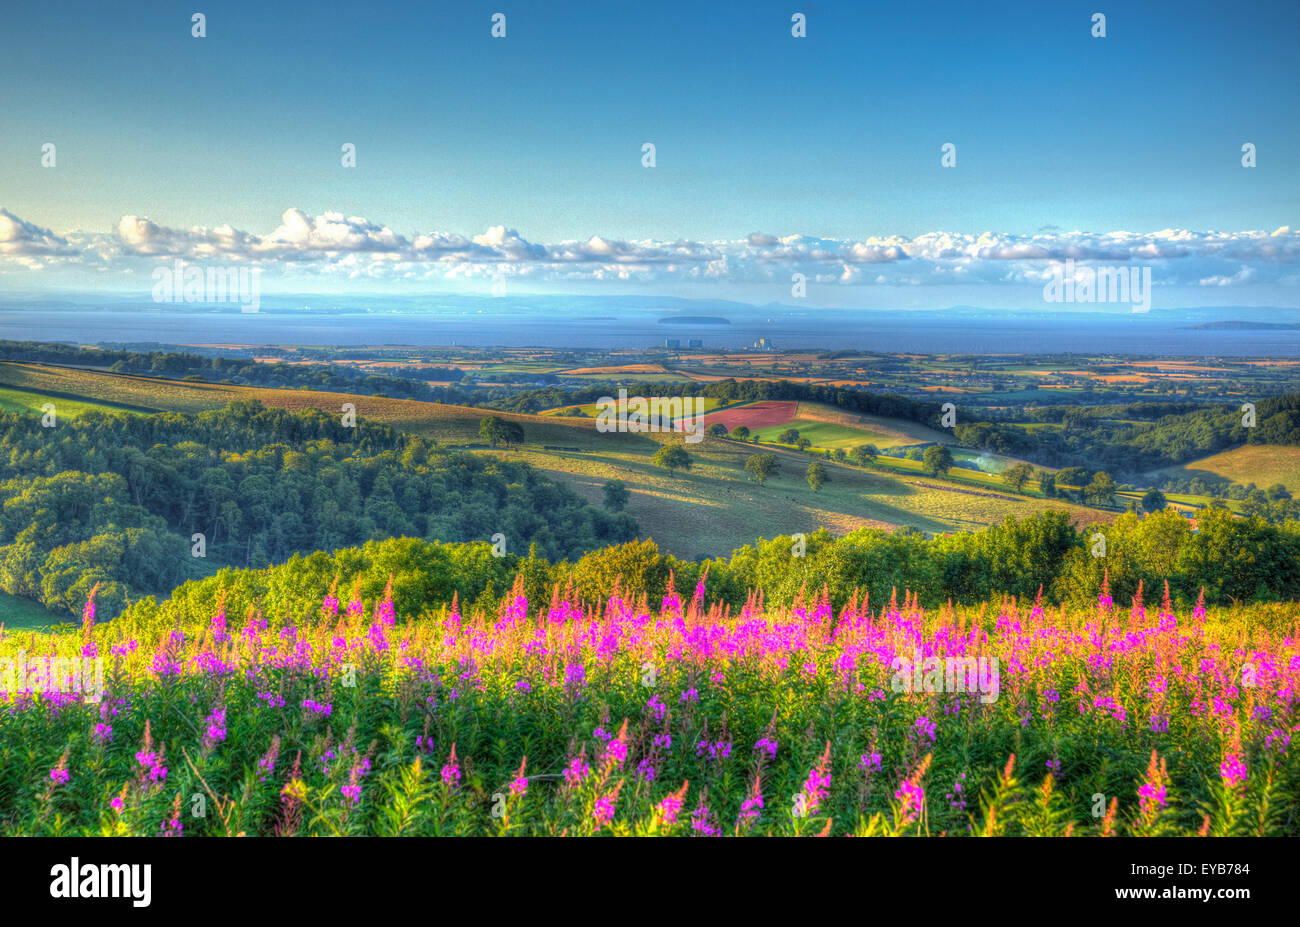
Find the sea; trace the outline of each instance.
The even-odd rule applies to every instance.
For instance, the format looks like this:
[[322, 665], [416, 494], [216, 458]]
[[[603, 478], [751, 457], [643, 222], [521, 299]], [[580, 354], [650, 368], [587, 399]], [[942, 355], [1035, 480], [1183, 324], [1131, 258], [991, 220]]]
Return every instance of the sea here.
[[1192, 327], [1187, 319], [1142, 314], [1036, 318], [1022, 316], [954, 317], [940, 313], [840, 310], [769, 316], [751, 314], [728, 321], [661, 321], [649, 312], [626, 317], [569, 315], [548, 310], [531, 313], [439, 314], [414, 312], [334, 311], [323, 313], [299, 311], [217, 312], [198, 309], [164, 311], [43, 307], [36, 309], [0, 308], [0, 339], [51, 341], [85, 344], [124, 343], [255, 345], [304, 345], [353, 347], [385, 345], [648, 350], [676, 341], [683, 349], [697, 339], [703, 349], [749, 349], [762, 339], [773, 350], [861, 350], [888, 353], [1053, 353], [1300, 358], [1300, 329], [1208, 329]]

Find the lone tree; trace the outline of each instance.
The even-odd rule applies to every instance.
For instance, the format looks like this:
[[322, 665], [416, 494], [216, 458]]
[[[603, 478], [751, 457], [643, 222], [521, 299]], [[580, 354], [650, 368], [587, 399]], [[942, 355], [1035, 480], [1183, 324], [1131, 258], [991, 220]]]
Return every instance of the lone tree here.
[[727, 435], [727, 431], [726, 426], [720, 423], [715, 423], [710, 425], [706, 432], [709, 436], [718, 437], [723, 437]]
[[800, 451], [804, 451], [813, 443], [805, 437], [800, 436], [796, 439], [795, 444]]
[[813, 461], [806, 470], [806, 480], [811, 489], [815, 492], [819, 491], [822, 486], [829, 481], [829, 477], [823, 464], [818, 461]]
[[873, 460], [879, 453], [879, 449], [873, 444], [863, 444], [853, 448], [852, 455], [855, 461], [861, 465], [865, 465]]
[[793, 428], [789, 428], [782, 432], [778, 437], [778, 443], [785, 444], [795, 444], [799, 439], [799, 431]]
[[1112, 477], [1104, 471], [1098, 471], [1094, 475], [1090, 483], [1083, 488], [1084, 499], [1089, 505], [1102, 506], [1112, 504], [1117, 487]]
[[780, 466], [776, 455], [769, 453], [751, 455], [747, 460], [745, 466], [746, 471], [757, 481], [760, 486], [765, 484], [767, 479], [779, 472]]
[[953, 464], [953, 456], [947, 447], [943, 445], [933, 445], [925, 449], [922, 457], [922, 461], [925, 471], [933, 476], [946, 474]]
[[1089, 479], [1088, 473], [1084, 468], [1078, 467], [1066, 467], [1057, 472], [1056, 477], [1056, 485], [1064, 487], [1081, 488], [1085, 486]]
[[1152, 513], [1162, 510], [1167, 506], [1167, 500], [1163, 493], [1157, 488], [1151, 488], [1143, 497], [1141, 501], [1142, 506], [1147, 512]]
[[493, 447], [502, 444], [511, 445], [521, 443], [524, 438], [524, 430], [518, 423], [502, 419], [496, 416], [488, 416], [481, 420], [479, 426], [479, 435]]
[[683, 470], [690, 471], [692, 460], [689, 454], [681, 444], [668, 444], [661, 447], [655, 454], [653, 458], [653, 463], [670, 471]]
[[733, 439], [744, 441], [750, 440], [750, 429], [743, 425], [738, 425], [731, 430], [730, 435]]
[[1033, 475], [1034, 469], [1029, 463], [1017, 463], [1007, 468], [1002, 475], [1003, 481], [1015, 491], [1019, 492], [1023, 490], [1024, 486]]
[[1049, 471], [1043, 470], [1039, 470], [1036, 476], [1041, 490], [1044, 496], [1048, 498], [1052, 498], [1056, 496], [1055, 475]]
[[614, 479], [607, 482], [603, 485], [604, 507], [614, 512], [620, 512], [625, 508], [630, 498], [630, 494], [625, 485], [621, 480]]

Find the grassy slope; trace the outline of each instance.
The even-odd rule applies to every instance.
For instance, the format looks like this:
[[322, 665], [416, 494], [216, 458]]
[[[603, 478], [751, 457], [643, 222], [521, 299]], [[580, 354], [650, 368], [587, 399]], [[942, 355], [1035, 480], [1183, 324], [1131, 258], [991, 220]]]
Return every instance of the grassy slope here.
[[799, 402], [792, 421], [761, 428], [756, 433], [762, 441], [774, 441], [786, 428], [794, 427], [818, 449], [850, 448], [862, 444], [871, 443], [881, 448], [913, 445], [923, 443], [952, 443], [952, 435], [909, 420], [859, 414], [818, 403]]
[[76, 621], [75, 616], [67, 612], [52, 612], [35, 602], [0, 592], [0, 622], [6, 630], [17, 630], [32, 631], [41, 630], [65, 623]]
[[[1025, 517], [1046, 509], [1066, 510], [1081, 523], [1109, 517], [1102, 512], [1059, 501], [1031, 498], [927, 476], [922, 473], [900, 475], [825, 462], [831, 480], [819, 493], [812, 493], [803, 476], [813, 457], [792, 451], [742, 444], [725, 439], [708, 438], [687, 448], [695, 461], [690, 473], [673, 475], [653, 465], [648, 454], [640, 450], [602, 450], [583, 453], [539, 453], [533, 450], [497, 451], [503, 456], [524, 461], [566, 483], [595, 504], [600, 502], [603, 483], [612, 477], [622, 480], [633, 494], [627, 510], [637, 519], [645, 535], [653, 538], [664, 548], [682, 557], [718, 556], [760, 537], [811, 531], [824, 526], [837, 535], [862, 527], [890, 528], [906, 524], [934, 533], [974, 529], [1000, 522], [1007, 515]], [[743, 466], [750, 454], [774, 452], [781, 461], [782, 473], [761, 487], [749, 480]]]
[[854, 427], [798, 417], [789, 422], [756, 430], [754, 434], [759, 441], [776, 442], [782, 433], [790, 428], [796, 429], [801, 437], [808, 439], [817, 448], [840, 448], [849, 449], [861, 444], [873, 443], [879, 448], [900, 445], [899, 439], [884, 432], [873, 431], [863, 427]]
[[74, 417], [88, 410], [140, 412], [144, 410], [111, 403], [89, 401], [80, 398], [74, 399], [65, 396], [20, 389], [0, 388], [0, 412], [33, 412], [41, 414], [47, 404], [54, 406], [57, 415], [70, 416]]
[[[1203, 498], [1183, 495], [1165, 494], [1167, 507], [1180, 513], [1194, 517], [1197, 511], [1202, 507], [1203, 503], [1196, 501], [1188, 501]], [[1136, 501], [1140, 504], [1146, 493], [1142, 491], [1120, 492], [1116, 494], [1119, 499], [1126, 503], [1130, 500]]]
[[1182, 478], [1201, 477], [1211, 481], [1223, 478], [1242, 484], [1253, 482], [1261, 489], [1280, 483], [1294, 492], [1300, 490], [1300, 446], [1245, 445], [1193, 461], [1179, 467], [1168, 468], [1159, 472]]
[[134, 376], [120, 375], [86, 369], [0, 362], [0, 386], [26, 391], [66, 397], [75, 401], [130, 407], [146, 411], [168, 411], [197, 412], [212, 408], [218, 408], [235, 399], [245, 398], [248, 388], [201, 383], [189, 383]]

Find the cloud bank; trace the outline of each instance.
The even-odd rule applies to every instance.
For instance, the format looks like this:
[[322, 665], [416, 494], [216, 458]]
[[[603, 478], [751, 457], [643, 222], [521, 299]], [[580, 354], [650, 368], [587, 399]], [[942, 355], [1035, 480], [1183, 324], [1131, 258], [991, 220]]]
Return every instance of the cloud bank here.
[[174, 259], [215, 264], [253, 264], [273, 273], [371, 278], [377, 281], [422, 281], [517, 278], [539, 282], [614, 281], [669, 284], [676, 282], [788, 283], [796, 273], [810, 282], [839, 285], [1042, 284], [1061, 262], [1151, 266], [1157, 284], [1228, 287], [1262, 283], [1300, 286], [1300, 234], [1287, 226], [1271, 231], [1066, 232], [1050, 228], [1035, 234], [933, 232], [913, 237], [887, 235], [855, 240], [755, 232], [734, 240], [702, 241], [622, 240], [604, 236], [550, 243], [532, 241], [502, 224], [470, 236], [438, 230], [404, 235], [370, 219], [329, 211], [313, 217], [297, 207], [284, 211], [279, 226], [261, 235], [229, 226], [169, 228], [142, 216], [124, 215], [110, 232], [74, 231], [61, 236], [0, 207], [0, 265], [37, 270], [74, 266], [102, 272], [135, 273]]

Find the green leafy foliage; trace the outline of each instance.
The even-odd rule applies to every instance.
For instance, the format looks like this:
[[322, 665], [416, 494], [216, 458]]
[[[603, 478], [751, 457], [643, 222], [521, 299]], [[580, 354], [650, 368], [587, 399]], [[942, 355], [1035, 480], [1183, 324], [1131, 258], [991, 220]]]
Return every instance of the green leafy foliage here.
[[523, 464], [448, 451], [422, 439], [359, 420], [354, 428], [319, 411], [287, 412], [246, 400], [209, 413], [143, 416], [92, 411], [47, 430], [32, 416], [0, 414], [0, 589], [75, 614], [96, 582], [104, 616], [116, 614], [129, 597], [165, 592], [180, 582], [224, 565], [263, 566], [306, 550], [330, 550], [393, 535], [464, 541], [504, 533], [514, 547], [537, 544], [544, 556], [558, 559], [634, 536], [636, 523], [629, 516], [602, 511]]

